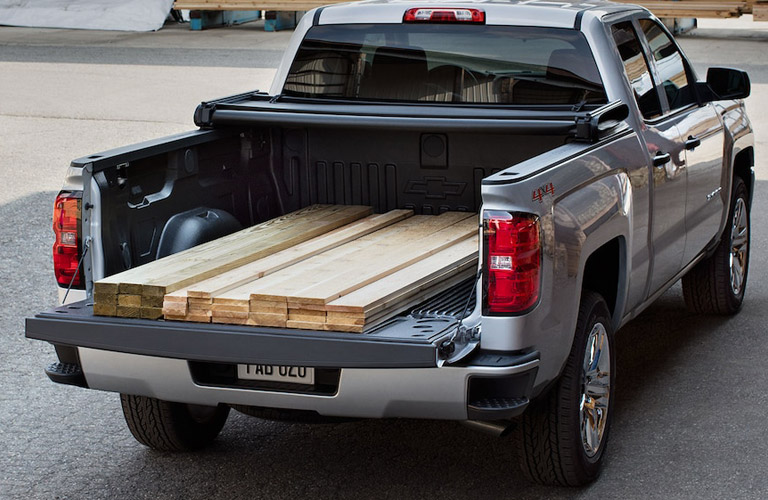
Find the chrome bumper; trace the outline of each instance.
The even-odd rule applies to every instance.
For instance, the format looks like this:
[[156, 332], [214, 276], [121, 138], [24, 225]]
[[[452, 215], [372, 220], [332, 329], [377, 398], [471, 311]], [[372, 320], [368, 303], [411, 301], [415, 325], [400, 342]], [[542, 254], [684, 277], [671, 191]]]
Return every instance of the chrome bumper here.
[[151, 397], [172, 401], [204, 405], [230, 404], [315, 411], [321, 415], [368, 418], [385, 418], [396, 417], [464, 420], [468, 419], [468, 398], [470, 378], [485, 380], [520, 374], [531, 374], [531, 385], [539, 363], [538, 359], [511, 366], [448, 366], [425, 368], [342, 368], [337, 391], [330, 395], [291, 393], [243, 388], [198, 385], [194, 380], [186, 360], [149, 356], [80, 347], [79, 352], [81, 367], [90, 388]]

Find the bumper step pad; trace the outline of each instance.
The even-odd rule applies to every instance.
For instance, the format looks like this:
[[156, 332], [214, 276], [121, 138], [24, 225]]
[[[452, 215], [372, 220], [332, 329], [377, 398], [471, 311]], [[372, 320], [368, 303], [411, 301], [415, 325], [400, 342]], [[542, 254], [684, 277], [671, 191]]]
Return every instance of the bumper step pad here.
[[79, 365], [71, 363], [56, 362], [46, 367], [45, 372], [48, 377], [54, 382], [67, 385], [72, 385], [87, 388], [88, 386], [83, 373]]
[[529, 404], [529, 399], [524, 397], [517, 398], [513, 397], [508, 397], [504, 398], [486, 398], [471, 402], [468, 406], [468, 411], [471, 419], [482, 420], [491, 420], [506, 419], [514, 417], [522, 413]]

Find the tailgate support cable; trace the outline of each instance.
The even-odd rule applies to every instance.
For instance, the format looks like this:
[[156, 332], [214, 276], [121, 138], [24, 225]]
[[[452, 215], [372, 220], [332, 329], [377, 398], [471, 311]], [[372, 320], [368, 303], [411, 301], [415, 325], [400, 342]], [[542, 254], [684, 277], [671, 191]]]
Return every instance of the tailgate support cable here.
[[87, 253], [90, 245], [91, 238], [90, 236], [84, 239], [84, 247], [82, 255], [79, 261], [76, 269], [68, 286], [64, 296], [62, 300], [62, 304], [66, 303], [66, 300], [76, 278], [82, 267], [82, 264]]

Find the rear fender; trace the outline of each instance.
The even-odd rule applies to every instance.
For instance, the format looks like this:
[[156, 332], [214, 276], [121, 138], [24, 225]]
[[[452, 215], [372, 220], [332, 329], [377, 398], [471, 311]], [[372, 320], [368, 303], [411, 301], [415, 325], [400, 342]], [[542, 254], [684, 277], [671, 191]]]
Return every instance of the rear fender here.
[[[576, 144], [569, 144], [485, 179], [483, 187], [483, 210], [505, 210], [511, 212], [533, 213], [539, 216], [542, 230], [542, 261], [540, 299], [538, 305], [529, 313], [517, 316], [483, 316], [481, 348], [493, 350], [515, 350], [534, 349], [543, 354], [534, 392], [539, 391], [558, 376], [569, 354], [573, 339], [586, 263], [591, 255], [607, 243], [618, 239], [620, 269], [613, 315], [614, 327], [618, 325], [626, 307], [629, 286], [628, 269], [632, 269], [631, 258], [634, 238], [640, 238], [638, 246], [642, 247], [648, 232], [634, 236], [633, 231], [647, 230], [647, 221], [634, 221], [633, 212], [639, 202], [640, 217], [647, 202], [647, 166], [636, 134], [631, 133], [576, 151]], [[541, 160], [545, 158], [555, 160], [548, 165]], [[517, 179], [521, 182], [501, 182], [505, 179]], [[647, 263], [640, 268], [647, 270]]]

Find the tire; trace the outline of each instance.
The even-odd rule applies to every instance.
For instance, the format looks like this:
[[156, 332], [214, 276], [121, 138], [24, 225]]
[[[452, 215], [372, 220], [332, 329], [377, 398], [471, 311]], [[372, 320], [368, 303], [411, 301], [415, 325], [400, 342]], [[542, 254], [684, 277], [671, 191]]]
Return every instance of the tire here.
[[727, 224], [718, 246], [712, 255], [698, 264], [682, 278], [684, 299], [688, 310], [698, 314], [732, 315], [738, 312], [742, 305], [747, 282], [749, 259], [750, 235], [750, 212], [749, 197], [745, 182], [738, 175], [734, 179]]
[[[554, 388], [533, 402], [531, 407], [522, 415], [514, 431], [519, 463], [526, 478], [535, 483], [558, 486], [581, 486], [594, 481], [599, 475], [602, 460], [605, 453], [613, 412], [611, 408], [615, 375], [615, 360], [613, 344], [613, 334], [609, 311], [603, 298], [598, 293], [583, 291], [572, 348], [563, 371]], [[594, 408], [584, 404], [593, 402]]]
[[222, 405], [215, 407], [192, 405], [170, 402], [148, 397], [121, 394], [121, 403], [126, 423], [134, 438], [142, 444], [158, 451], [190, 451], [207, 446], [217, 437], [224, 425], [229, 413], [229, 407]]

